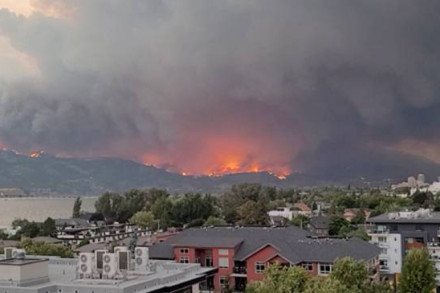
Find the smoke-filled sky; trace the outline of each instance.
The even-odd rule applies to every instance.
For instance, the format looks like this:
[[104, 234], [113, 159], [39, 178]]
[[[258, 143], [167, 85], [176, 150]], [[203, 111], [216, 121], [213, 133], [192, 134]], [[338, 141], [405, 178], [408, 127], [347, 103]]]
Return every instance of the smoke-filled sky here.
[[201, 174], [264, 170], [282, 174], [296, 171], [317, 173], [330, 168], [350, 168], [366, 162], [372, 166], [386, 162], [395, 151], [420, 156], [440, 164], [440, 36], [440, 1], [372, 0], [274, 0], [221, 0], [217, 1], [195, 0], [164, 1], [124, 0], [0, 0], [0, 78], [0, 144], [24, 153], [41, 149], [60, 156], [117, 156], [166, 167], [171, 170], [193, 174]]

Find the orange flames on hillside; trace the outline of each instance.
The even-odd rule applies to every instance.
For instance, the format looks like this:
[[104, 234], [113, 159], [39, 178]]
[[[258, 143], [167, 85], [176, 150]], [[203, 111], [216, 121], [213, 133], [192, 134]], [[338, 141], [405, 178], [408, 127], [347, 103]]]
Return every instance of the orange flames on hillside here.
[[44, 153], [44, 151], [33, 151], [35, 152], [31, 152], [29, 155], [30, 158], [40, 158]]
[[287, 147], [266, 145], [243, 141], [238, 141], [216, 138], [211, 138], [196, 146], [182, 147], [176, 150], [161, 151], [148, 153], [142, 157], [142, 161], [147, 165], [163, 168], [169, 171], [179, 173], [185, 176], [219, 176], [238, 173], [248, 173], [267, 172], [283, 181], [292, 171], [289, 167], [289, 158], [285, 157]]

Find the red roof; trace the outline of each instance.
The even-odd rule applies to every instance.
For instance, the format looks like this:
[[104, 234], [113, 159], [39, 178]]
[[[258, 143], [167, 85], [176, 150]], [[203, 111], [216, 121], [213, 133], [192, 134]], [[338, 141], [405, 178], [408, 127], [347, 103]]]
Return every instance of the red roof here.
[[311, 212], [311, 210], [306, 204], [302, 203], [296, 203], [294, 206], [298, 208], [302, 211], [307, 212]]

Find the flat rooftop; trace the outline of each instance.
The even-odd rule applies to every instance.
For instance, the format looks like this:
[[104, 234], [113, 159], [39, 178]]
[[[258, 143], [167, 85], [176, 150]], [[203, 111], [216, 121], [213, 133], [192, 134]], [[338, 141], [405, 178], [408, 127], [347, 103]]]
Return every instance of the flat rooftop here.
[[9, 258], [11, 259], [6, 259], [0, 260], [0, 265], [4, 265], [21, 266], [25, 265], [30, 264], [48, 261], [48, 259], [32, 258], [26, 258], [22, 259], [18, 258]]
[[415, 223], [436, 224], [440, 224], [440, 212], [431, 212], [431, 213], [424, 215], [418, 215], [414, 217], [404, 217], [400, 216], [394, 217], [389, 215], [392, 214], [399, 214], [397, 213], [388, 213], [379, 215], [368, 219], [367, 222], [374, 223], [384, 223], [395, 224], [399, 223], [403, 224], [408, 223], [406, 224]]
[[[102, 279], [78, 279], [76, 267], [78, 259], [66, 258], [35, 256], [35, 257], [23, 259], [6, 259], [0, 260], [0, 264], [15, 265], [23, 265], [28, 263], [43, 262], [48, 261], [48, 279], [42, 282], [31, 284], [26, 284], [26, 292], [31, 293], [45, 292], [48, 291], [52, 292], [61, 290], [63, 292], [72, 292], [76, 291], [80, 293], [85, 292], [90, 293], [91, 291], [100, 292], [134, 292], [134, 290], [145, 293], [160, 292], [171, 292], [183, 285], [204, 280], [206, 276], [214, 274], [217, 270], [216, 268], [206, 268], [202, 267], [198, 264], [182, 264], [169, 261], [152, 261], [155, 270], [150, 272], [146, 271], [129, 271], [125, 279], [108, 280]], [[2, 292], [11, 289], [17, 290], [17, 286], [14, 284], [0, 282], [0, 291]]]

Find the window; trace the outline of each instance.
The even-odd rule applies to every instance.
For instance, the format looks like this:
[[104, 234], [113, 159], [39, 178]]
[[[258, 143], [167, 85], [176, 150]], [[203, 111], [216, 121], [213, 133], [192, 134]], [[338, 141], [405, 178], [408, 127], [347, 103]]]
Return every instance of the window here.
[[376, 230], [379, 232], [385, 232], [387, 231], [387, 227], [384, 225], [377, 225]]
[[219, 279], [220, 286], [224, 288], [225, 287], [227, 286], [227, 277], [223, 276], [220, 276]]
[[313, 269], [313, 264], [311, 263], [306, 263], [308, 262], [302, 264], [302, 268], [303, 268], [308, 271], [312, 271]]
[[206, 256], [205, 261], [205, 266], [208, 267], [212, 267], [213, 265], [213, 261], [211, 256]]
[[255, 265], [255, 272], [259, 274], [263, 273], [266, 267], [265, 263], [260, 262], [256, 262]]
[[331, 273], [332, 269], [332, 265], [330, 264], [319, 264], [319, 269], [318, 274], [321, 275], [327, 275]]
[[195, 258], [195, 263], [200, 263], [200, 258], [198, 257]]
[[228, 249], [219, 249], [219, 255], [228, 255], [228, 251], [229, 253]]
[[387, 254], [387, 248], [381, 248], [381, 252], [379, 253], [383, 254]]
[[228, 268], [229, 266], [229, 259], [226, 257], [220, 257], [219, 260], [219, 267], [222, 268]]
[[387, 237], [383, 236], [379, 236], [378, 238], [378, 242], [381, 243], [386, 243], [387, 241]]
[[380, 265], [380, 269], [383, 270], [387, 270], [388, 268], [388, 261], [386, 260], [380, 260], [379, 265]]
[[189, 258], [187, 256], [184, 256], [180, 257], [180, 263], [189, 263]]
[[189, 249], [187, 248], [181, 248], [180, 250], [180, 254], [188, 254], [189, 253]]

